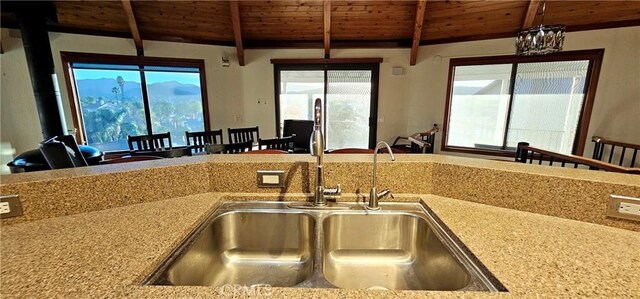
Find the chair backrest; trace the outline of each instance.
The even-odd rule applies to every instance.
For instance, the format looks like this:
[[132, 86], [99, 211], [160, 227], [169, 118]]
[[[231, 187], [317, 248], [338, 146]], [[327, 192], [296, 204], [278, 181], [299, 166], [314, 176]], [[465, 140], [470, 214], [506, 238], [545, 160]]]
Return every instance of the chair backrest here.
[[44, 157], [48, 164], [51, 169], [55, 169], [72, 168], [77, 167], [86, 166], [86, 160], [84, 166], [80, 159], [77, 158], [73, 150], [62, 142], [58, 141], [56, 136], [52, 138], [41, 143], [39, 147], [40, 151]]
[[[165, 133], [148, 135], [130, 136], [130, 134], [127, 138], [128, 146], [131, 151], [137, 150], [141, 150], [150, 151], [158, 149], [171, 149], [172, 147], [170, 132]], [[138, 147], [134, 149], [134, 143]], [[164, 140], [167, 139], [167, 142]]]
[[138, 156], [133, 156], [123, 157], [106, 160], [101, 161], [100, 164], [113, 164], [126, 163], [140, 161], [154, 160], [165, 159], [162, 157], [154, 156], [140, 155]]
[[187, 146], [191, 147], [194, 152], [206, 152], [205, 145], [208, 144], [223, 144], [223, 136], [222, 129], [217, 130], [198, 132], [185, 132], [187, 142]]
[[301, 120], [285, 119], [283, 125], [283, 136], [290, 136], [295, 135], [293, 142], [294, 144], [294, 152], [310, 152], [310, 140], [313, 129], [314, 123], [312, 120]]
[[288, 137], [269, 139], [258, 139], [258, 145], [259, 149], [266, 149], [275, 149], [285, 151], [293, 151], [293, 141], [296, 135], [286, 136]]
[[329, 152], [331, 154], [373, 154], [375, 150], [370, 149], [360, 148], [343, 148], [339, 149], [336, 149]]
[[235, 143], [241, 143], [249, 141], [249, 140], [256, 141], [259, 139], [259, 128], [257, 125], [256, 127], [240, 128], [228, 128], [228, 135], [229, 139], [228, 140], [230, 144]]
[[82, 154], [75, 138], [73, 135], [61, 135], [56, 137], [56, 140], [63, 142], [66, 146], [73, 150], [75, 157], [81, 164], [81, 166], [88, 166], [88, 163]]
[[250, 151], [252, 150], [253, 143], [252, 139], [248, 141], [239, 143], [221, 144], [212, 144], [206, 145], [207, 154], [235, 154]]

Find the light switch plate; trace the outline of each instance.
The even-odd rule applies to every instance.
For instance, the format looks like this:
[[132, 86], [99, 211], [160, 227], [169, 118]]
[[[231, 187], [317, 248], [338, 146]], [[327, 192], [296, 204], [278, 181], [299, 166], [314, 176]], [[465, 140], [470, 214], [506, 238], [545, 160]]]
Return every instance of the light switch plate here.
[[257, 173], [257, 186], [261, 188], [281, 188], [285, 187], [285, 180], [284, 171], [272, 171], [259, 170]]
[[21, 216], [23, 215], [23, 213], [20, 201], [18, 195], [7, 195], [5, 196], [0, 196], [0, 218], [7, 218]]
[[630, 220], [640, 221], [640, 198], [629, 197], [625, 196], [615, 195], [611, 194], [607, 207], [606, 216]]

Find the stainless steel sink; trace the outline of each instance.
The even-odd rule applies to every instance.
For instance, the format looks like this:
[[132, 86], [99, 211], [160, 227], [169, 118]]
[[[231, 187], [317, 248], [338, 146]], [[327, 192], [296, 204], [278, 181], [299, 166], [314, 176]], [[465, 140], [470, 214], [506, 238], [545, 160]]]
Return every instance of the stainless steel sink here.
[[207, 286], [268, 284], [275, 287], [311, 287], [365, 289], [426, 290], [507, 291], [424, 203], [380, 203], [380, 211], [367, 211], [359, 204], [343, 204], [335, 209], [298, 209], [289, 207], [285, 202], [242, 202], [225, 202], [184, 240], [143, 283], [159, 285], [196, 285]]
[[419, 290], [461, 290], [469, 284], [470, 275], [432, 230], [425, 219], [412, 215], [396, 213], [375, 214], [342, 214], [329, 216], [324, 221], [323, 269], [326, 279], [332, 284], [341, 288], [351, 288], [360, 289], [373, 288]]
[[293, 286], [305, 280], [312, 272], [315, 232], [315, 221], [310, 215], [299, 213], [286, 213], [263, 211], [227, 211], [223, 209], [193, 233], [191, 238], [183, 244], [165, 271], [159, 284], [182, 285], [215, 286], [230, 284], [248, 285], [259, 284], [267, 284], [280, 287]]

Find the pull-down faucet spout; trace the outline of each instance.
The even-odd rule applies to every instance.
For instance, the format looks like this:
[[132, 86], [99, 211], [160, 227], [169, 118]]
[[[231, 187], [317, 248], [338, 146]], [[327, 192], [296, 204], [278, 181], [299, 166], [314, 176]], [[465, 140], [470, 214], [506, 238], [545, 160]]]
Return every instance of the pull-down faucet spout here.
[[316, 98], [314, 106], [314, 127], [310, 142], [310, 149], [311, 155], [317, 157], [316, 172], [316, 185], [314, 197], [314, 206], [324, 206], [327, 202], [325, 196], [330, 197], [339, 197], [341, 193], [340, 185], [338, 184], [336, 188], [325, 188], [324, 185], [323, 162], [324, 151], [325, 147], [324, 138], [322, 131], [322, 107], [321, 98]]
[[372, 187], [370, 191], [369, 202], [367, 208], [373, 210], [379, 209], [378, 204], [379, 200], [383, 199], [387, 196], [391, 194], [391, 192], [389, 189], [385, 189], [378, 193], [376, 188], [377, 186], [377, 156], [379, 149], [383, 146], [385, 146], [390, 156], [391, 161], [395, 161], [395, 158], [391, 149], [389, 145], [385, 141], [380, 141], [376, 146], [374, 152], [373, 162], [372, 183]]

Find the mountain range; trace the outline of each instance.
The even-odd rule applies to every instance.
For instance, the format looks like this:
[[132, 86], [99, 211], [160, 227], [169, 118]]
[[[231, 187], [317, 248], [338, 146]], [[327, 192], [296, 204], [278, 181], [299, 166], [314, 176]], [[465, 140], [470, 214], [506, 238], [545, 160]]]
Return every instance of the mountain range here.
[[[157, 99], [178, 100], [183, 100], [192, 99], [201, 95], [200, 87], [192, 84], [185, 84], [175, 81], [169, 81], [165, 82], [159, 82], [147, 85], [147, 91], [151, 100]], [[81, 97], [91, 96], [96, 98], [101, 97], [112, 99], [116, 96], [112, 91], [113, 87], [119, 87], [115, 79], [105, 78], [99, 79], [83, 79], [77, 80], [77, 86]], [[142, 93], [141, 84], [138, 82], [125, 82], [123, 87], [124, 91], [124, 98], [142, 98]], [[117, 98], [121, 98], [120, 93]]]

